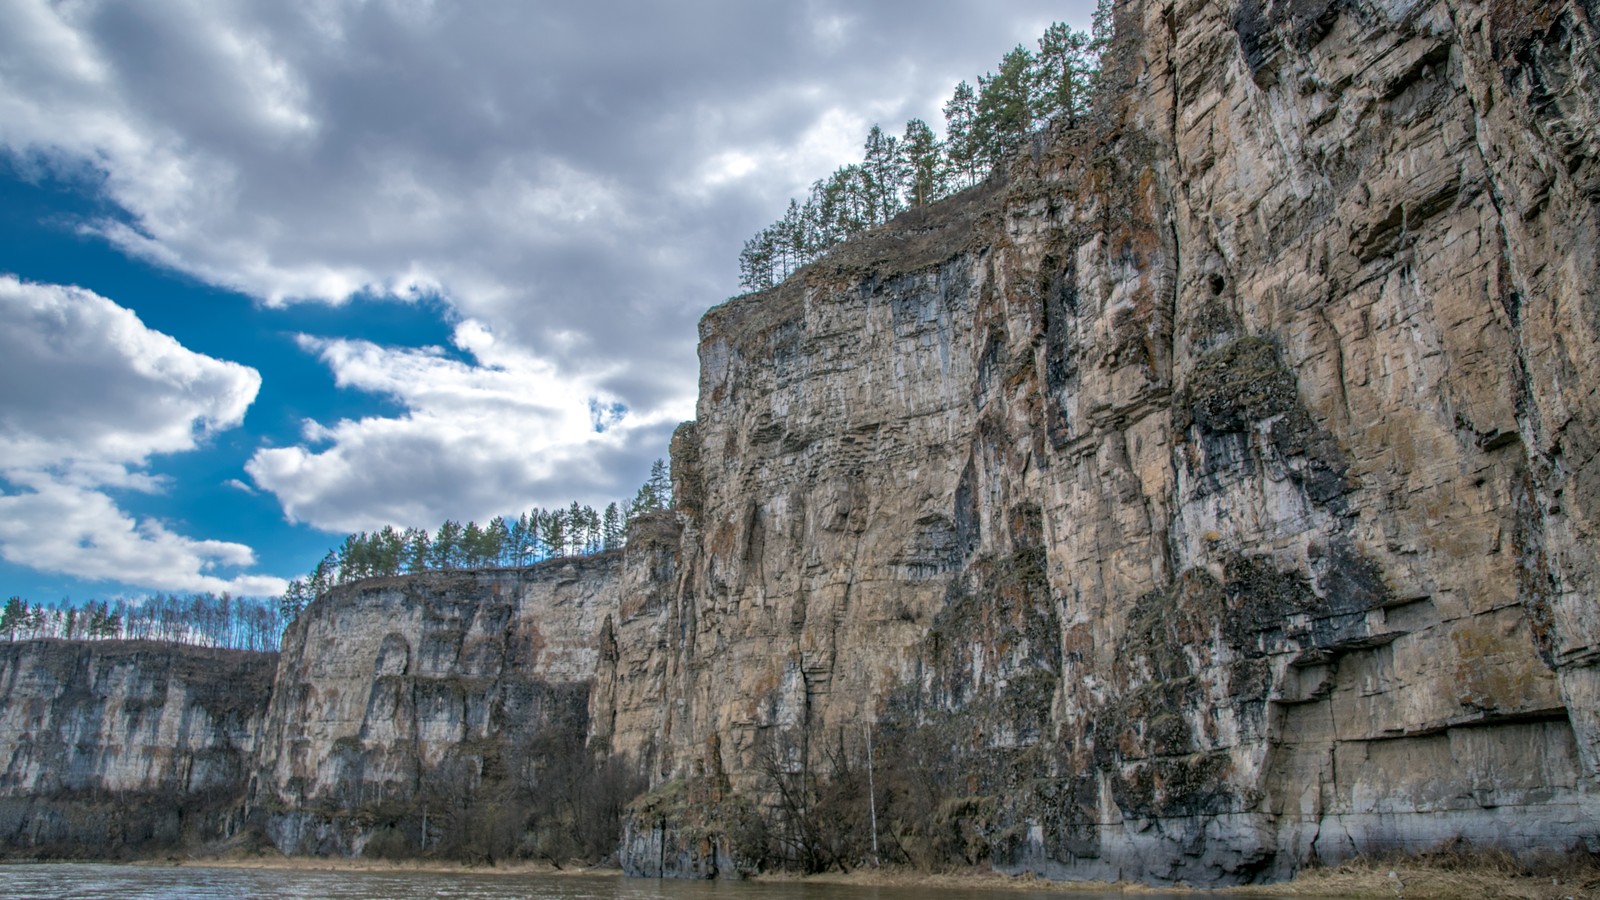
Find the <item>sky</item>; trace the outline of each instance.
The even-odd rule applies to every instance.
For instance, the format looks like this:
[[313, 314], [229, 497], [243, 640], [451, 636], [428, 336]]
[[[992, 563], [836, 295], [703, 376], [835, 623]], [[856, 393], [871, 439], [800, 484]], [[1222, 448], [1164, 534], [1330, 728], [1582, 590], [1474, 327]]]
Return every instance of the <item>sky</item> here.
[[436, 2], [429, 0], [0, 0], [0, 594], [42, 602], [133, 597], [156, 591], [273, 597], [350, 532], [474, 520], [577, 501], [596, 506], [631, 497], [695, 403], [697, 319], [737, 291], [739, 247], [819, 178], [859, 157], [871, 124], [897, 134], [912, 116], [942, 128], [941, 107], [956, 83], [992, 71], [1008, 48], [1034, 42], [1052, 20], [1087, 29], [1094, 1], [756, 0]]

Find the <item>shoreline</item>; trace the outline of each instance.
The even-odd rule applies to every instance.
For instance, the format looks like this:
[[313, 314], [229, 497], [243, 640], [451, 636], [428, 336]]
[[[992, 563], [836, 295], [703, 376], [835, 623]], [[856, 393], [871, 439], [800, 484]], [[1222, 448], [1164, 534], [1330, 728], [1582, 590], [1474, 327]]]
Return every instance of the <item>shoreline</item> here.
[[[1161, 887], [1139, 883], [1051, 881], [1031, 874], [1011, 875], [981, 868], [944, 872], [889, 867], [807, 875], [779, 872], [757, 874], [747, 880], [760, 884], [807, 884], [937, 890], [979, 890], [999, 892], [1104, 893], [1157, 896], [1178, 893], [1244, 898], [1457, 898], [1525, 900], [1564, 900], [1568, 898], [1600, 898], [1600, 863], [1584, 859], [1540, 875], [1526, 874], [1492, 856], [1359, 861], [1304, 870], [1292, 880], [1278, 883], [1201, 889], [1181, 884]], [[625, 878], [621, 869], [613, 866], [555, 866], [547, 862], [521, 861], [491, 865], [474, 865], [437, 860], [393, 860], [229, 854], [212, 857], [200, 855], [124, 861], [84, 860], [4, 860], [3, 864], [104, 864], [154, 868], [179, 867], [335, 872], [412, 873], [442, 875]]]

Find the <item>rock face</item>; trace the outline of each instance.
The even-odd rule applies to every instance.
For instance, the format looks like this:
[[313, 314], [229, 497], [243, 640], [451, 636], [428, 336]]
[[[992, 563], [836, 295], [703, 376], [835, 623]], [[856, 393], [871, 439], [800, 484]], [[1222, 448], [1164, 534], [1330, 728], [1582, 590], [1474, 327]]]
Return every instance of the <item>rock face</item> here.
[[588, 700], [605, 621], [617, 611], [621, 557], [613, 553], [526, 569], [436, 573], [367, 580], [335, 589], [314, 603], [286, 632], [261, 747], [258, 777], [250, 785], [251, 805], [265, 815], [267, 831], [279, 849], [289, 853], [361, 853], [377, 832], [396, 844], [385, 852], [420, 852], [435, 845], [485, 779], [511, 774], [564, 747], [583, 747], [588, 728]]
[[629, 588], [599, 683], [613, 702], [612, 747], [639, 755], [659, 781], [728, 776], [735, 790], [770, 791], [772, 750], [858, 738], [865, 723], [932, 734], [959, 763], [983, 852], [1003, 867], [1060, 875], [1222, 883], [1287, 875], [1309, 859], [1432, 846], [1452, 836], [1526, 851], [1600, 842], [1600, 642], [1597, 638], [1600, 401], [1588, 377], [1600, 364], [1600, 37], [1591, 3], [1143, 0], [1122, 6], [1100, 120], [1036, 140], [1001, 179], [849, 245], [775, 289], [715, 308], [702, 322], [700, 408], [676, 438], [672, 462], [684, 525], [676, 555], [656, 567], [671, 580]]
[[44, 640], [0, 644], [0, 843], [0, 847], [26, 853], [97, 857], [136, 854], [225, 837], [239, 826], [245, 781], [267, 704], [276, 655], [175, 646], [142, 641], [89, 643]]

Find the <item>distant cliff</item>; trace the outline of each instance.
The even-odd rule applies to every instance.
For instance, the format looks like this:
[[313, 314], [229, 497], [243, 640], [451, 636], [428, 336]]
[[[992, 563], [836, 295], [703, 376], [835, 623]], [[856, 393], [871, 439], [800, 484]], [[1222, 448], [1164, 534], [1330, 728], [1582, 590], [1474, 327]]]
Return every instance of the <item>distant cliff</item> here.
[[276, 654], [220, 650], [138, 641], [77, 642], [40, 640], [0, 644], [0, 846], [9, 852], [77, 857], [136, 856], [227, 837], [240, 828], [243, 796], [276, 665]]
[[[847, 243], [772, 290], [728, 301], [702, 320], [700, 406], [672, 442], [676, 513], [635, 522], [625, 552], [519, 570], [421, 574], [342, 586], [315, 602], [286, 634], [269, 706], [255, 738], [238, 809], [289, 853], [600, 856], [629, 797], [620, 861], [634, 874], [711, 875], [746, 867], [855, 865], [869, 852], [915, 863], [975, 862], [1055, 876], [1214, 884], [1279, 879], [1309, 863], [1461, 839], [1522, 854], [1600, 845], [1600, 336], [1600, 55], [1592, 0], [1522, 3], [1451, 0], [1130, 0], [1120, 6], [1106, 89], [1089, 121], [1037, 136], [991, 181]], [[26, 762], [46, 744], [103, 761], [135, 721], [104, 699], [69, 738], [34, 713], [105, 679], [62, 649], [15, 647], [0, 741], [12, 754], [7, 811], [62, 789]], [[185, 745], [163, 731], [146, 752]]]
[[[516, 570], [461, 571], [372, 579], [335, 589], [316, 601], [287, 629], [250, 795], [251, 807], [278, 848], [288, 853], [414, 855], [442, 849], [467, 858], [508, 856], [518, 852], [529, 814], [557, 792], [579, 790], [590, 776], [589, 701], [603, 625], [617, 611], [622, 554], [610, 553]], [[608, 850], [616, 835], [604, 836]]]

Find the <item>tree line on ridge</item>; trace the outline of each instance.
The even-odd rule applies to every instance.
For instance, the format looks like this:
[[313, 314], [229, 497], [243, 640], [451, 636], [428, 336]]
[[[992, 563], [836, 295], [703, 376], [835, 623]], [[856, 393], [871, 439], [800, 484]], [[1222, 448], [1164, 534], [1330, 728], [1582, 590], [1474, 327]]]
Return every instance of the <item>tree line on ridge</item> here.
[[498, 515], [485, 524], [447, 520], [432, 532], [416, 526], [402, 529], [387, 525], [377, 531], [349, 534], [337, 548], [329, 550], [306, 577], [293, 579], [279, 601], [279, 611], [285, 623], [293, 621], [310, 602], [334, 586], [366, 578], [431, 571], [529, 565], [551, 558], [588, 555], [621, 548], [625, 544], [627, 525], [632, 518], [643, 513], [670, 508], [672, 500], [670, 475], [666, 462], [658, 458], [652, 466], [650, 476], [627, 505], [611, 502], [602, 512], [574, 500], [569, 506], [546, 509], [535, 507], [513, 518]]
[[140, 599], [92, 600], [76, 603], [66, 599], [53, 603], [31, 604], [20, 596], [9, 597], [0, 613], [0, 631], [9, 641], [50, 638], [70, 640], [152, 640], [198, 646], [257, 651], [277, 651], [284, 624], [277, 604], [207, 592], [184, 595], [157, 593]]
[[906, 209], [920, 207], [977, 184], [1031, 132], [1054, 120], [1074, 125], [1090, 112], [1103, 54], [1112, 33], [1111, 0], [1099, 0], [1090, 32], [1078, 31], [1063, 23], [1053, 23], [1038, 40], [1036, 51], [1020, 45], [1003, 56], [997, 71], [979, 77], [976, 89], [963, 79], [944, 106], [945, 136], [941, 141], [922, 118], [911, 119], [898, 139], [874, 124], [864, 143], [863, 161], [841, 167], [813, 184], [806, 201], [791, 199], [784, 216], [745, 242], [739, 257], [741, 287], [753, 291], [771, 288], [848, 237], [884, 223]]

